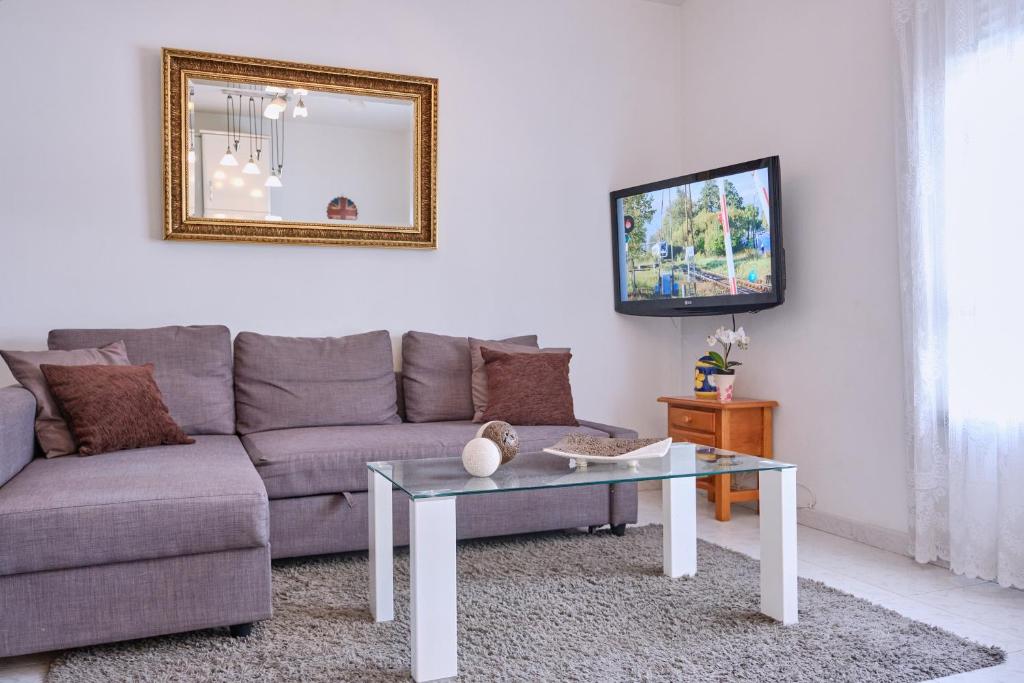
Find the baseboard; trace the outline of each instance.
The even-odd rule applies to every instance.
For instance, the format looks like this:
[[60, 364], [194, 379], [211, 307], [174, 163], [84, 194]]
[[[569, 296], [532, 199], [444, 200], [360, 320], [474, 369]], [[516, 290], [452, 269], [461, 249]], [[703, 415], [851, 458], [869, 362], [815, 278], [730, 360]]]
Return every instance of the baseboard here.
[[799, 524], [904, 556], [910, 556], [910, 540], [908, 532], [901, 532], [812, 509], [798, 509], [797, 519]]
[[[867, 545], [898, 554], [911, 557], [909, 534], [858, 521], [813, 509], [804, 508], [798, 510], [797, 519], [799, 524]], [[661, 480], [640, 481], [637, 488], [641, 491], [661, 489]], [[734, 507], [742, 507], [757, 511], [757, 504], [753, 502], [733, 503]]]

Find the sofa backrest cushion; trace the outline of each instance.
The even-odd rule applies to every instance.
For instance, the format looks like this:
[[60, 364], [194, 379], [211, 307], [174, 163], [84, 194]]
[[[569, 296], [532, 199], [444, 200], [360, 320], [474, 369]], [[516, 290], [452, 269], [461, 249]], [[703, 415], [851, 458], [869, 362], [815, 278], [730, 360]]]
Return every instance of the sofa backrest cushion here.
[[132, 365], [153, 364], [155, 380], [173, 418], [187, 434], [235, 434], [235, 419], [230, 330], [223, 325], [204, 326], [173, 326], [144, 329], [60, 329], [50, 331], [48, 339], [48, 348], [66, 350], [99, 347], [123, 339]]
[[335, 338], [304, 338], [271, 336], [248, 332], [239, 333], [235, 340], [235, 385], [237, 429], [240, 434], [298, 427], [390, 424], [401, 423], [397, 408], [397, 395], [391, 341], [387, 330]]
[[[472, 392], [472, 364], [468, 337], [457, 337], [414, 331], [403, 334], [402, 345], [402, 371], [406, 419], [410, 422], [433, 422], [473, 419], [474, 407]], [[502, 340], [507, 342], [536, 347], [538, 343], [536, 334]]]

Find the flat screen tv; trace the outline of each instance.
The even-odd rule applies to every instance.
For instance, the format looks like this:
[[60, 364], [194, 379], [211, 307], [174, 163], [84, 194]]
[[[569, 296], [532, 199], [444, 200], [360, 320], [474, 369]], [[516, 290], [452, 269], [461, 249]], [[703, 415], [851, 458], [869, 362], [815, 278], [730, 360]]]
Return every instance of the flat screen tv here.
[[610, 196], [613, 243], [615, 310], [625, 314], [645, 316], [679, 316], [721, 314], [760, 310], [780, 305], [784, 302], [785, 271], [781, 221], [779, 159], [774, 156], [612, 192]]

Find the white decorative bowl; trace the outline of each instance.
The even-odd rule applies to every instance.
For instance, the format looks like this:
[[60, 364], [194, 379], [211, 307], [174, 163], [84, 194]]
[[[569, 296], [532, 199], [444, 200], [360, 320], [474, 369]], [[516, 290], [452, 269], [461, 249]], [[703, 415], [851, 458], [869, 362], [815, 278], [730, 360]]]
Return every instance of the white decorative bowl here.
[[543, 452], [558, 456], [575, 460], [578, 469], [586, 469], [589, 463], [625, 463], [634, 468], [638, 467], [640, 460], [660, 458], [668, 453], [673, 443], [671, 437], [658, 442], [624, 454], [612, 456], [588, 455], [564, 451], [553, 448], [544, 448]]

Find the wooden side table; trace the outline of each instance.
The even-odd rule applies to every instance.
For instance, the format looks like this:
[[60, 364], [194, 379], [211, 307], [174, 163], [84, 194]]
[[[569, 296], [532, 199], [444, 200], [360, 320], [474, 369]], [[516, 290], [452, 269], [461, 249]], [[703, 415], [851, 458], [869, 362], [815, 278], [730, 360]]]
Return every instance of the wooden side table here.
[[[662, 396], [657, 400], [667, 404], [668, 434], [675, 441], [685, 441], [767, 458], [773, 458], [772, 437], [772, 410], [779, 404], [775, 401], [738, 398], [726, 403], [715, 400], [682, 397]], [[715, 503], [715, 518], [720, 521], [731, 520], [731, 503], [758, 499], [758, 489], [732, 490], [731, 474], [699, 478], [695, 486], [707, 490], [708, 500]]]

